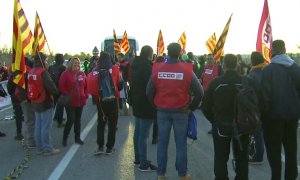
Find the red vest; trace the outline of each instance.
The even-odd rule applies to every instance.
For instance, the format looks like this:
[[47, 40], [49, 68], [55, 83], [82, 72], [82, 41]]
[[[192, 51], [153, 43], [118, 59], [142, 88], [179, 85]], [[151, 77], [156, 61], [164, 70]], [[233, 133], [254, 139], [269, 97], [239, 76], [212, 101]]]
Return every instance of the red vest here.
[[190, 100], [189, 92], [192, 79], [193, 75], [193, 64], [189, 63], [184, 63], [180, 62], [175, 64], [161, 63], [154, 63], [152, 70], [152, 79], [156, 94], [155, 93], [154, 101], [155, 105], [161, 108], [165, 108], [176, 109], [183, 108], [187, 106]]
[[41, 103], [45, 101], [47, 96], [46, 91], [44, 87], [42, 78], [42, 74], [45, 70], [44, 68], [40, 67], [35, 67], [31, 69], [28, 74], [28, 80], [27, 95], [29, 100], [34, 103]]
[[204, 91], [206, 91], [208, 88], [211, 82], [214, 78], [218, 77], [218, 64], [215, 64], [211, 66], [205, 66], [203, 72], [202, 84], [203, 86]]
[[[98, 76], [99, 72], [96, 70], [94, 70], [88, 74], [87, 79], [87, 93], [92, 95], [95, 96], [99, 96], [99, 85]], [[118, 84], [119, 80], [119, 67], [115, 65], [113, 66], [112, 67], [112, 77], [116, 92], [116, 97], [119, 98]]]

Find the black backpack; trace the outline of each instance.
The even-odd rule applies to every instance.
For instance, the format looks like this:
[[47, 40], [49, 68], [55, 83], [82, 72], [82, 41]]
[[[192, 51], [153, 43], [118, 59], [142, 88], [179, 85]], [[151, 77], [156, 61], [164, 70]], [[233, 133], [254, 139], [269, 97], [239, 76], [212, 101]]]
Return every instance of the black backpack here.
[[112, 77], [111, 73], [107, 70], [101, 69], [99, 72], [99, 95], [102, 102], [107, 102], [114, 101], [116, 99], [115, 88], [112, 78]]
[[[235, 117], [234, 126], [236, 125], [238, 132], [238, 134], [248, 134], [253, 133], [253, 131], [257, 129], [260, 125], [261, 124], [259, 107], [258, 100], [256, 93], [253, 87], [249, 86], [247, 77], [243, 76], [242, 77], [242, 86], [238, 91], [235, 97], [235, 102], [234, 111]], [[237, 135], [237, 132], [233, 133]]]

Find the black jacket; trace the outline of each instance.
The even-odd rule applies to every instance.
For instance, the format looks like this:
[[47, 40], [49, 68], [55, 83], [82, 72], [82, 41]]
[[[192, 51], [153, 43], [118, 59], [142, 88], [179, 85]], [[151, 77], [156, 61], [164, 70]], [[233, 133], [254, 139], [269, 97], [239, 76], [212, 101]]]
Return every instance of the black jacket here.
[[300, 116], [299, 85], [300, 87], [300, 68], [295, 62], [290, 67], [282, 65], [273, 62], [263, 69], [262, 73], [261, 90], [263, 97], [263, 114], [264, 120], [271, 119], [292, 120], [298, 120]]
[[152, 69], [152, 62], [147, 59], [140, 57], [136, 57], [136, 59], [132, 62], [131, 69], [131, 89], [133, 113], [133, 115], [139, 118], [147, 118], [151, 119], [156, 118], [156, 111], [154, 107], [148, 100], [146, 94], [146, 89], [149, 78], [150, 80]]
[[[218, 129], [221, 134], [228, 135], [232, 135], [232, 127], [234, 116], [234, 100], [236, 93], [237, 95], [238, 90], [242, 85], [242, 75], [239, 75], [237, 71], [226, 71], [225, 74], [218, 77], [213, 80], [212, 81], [207, 91], [204, 96], [203, 105], [202, 110], [206, 118], [211, 122], [213, 127]], [[252, 79], [248, 78], [249, 86], [253, 87], [257, 91], [255, 87], [254, 83]]]

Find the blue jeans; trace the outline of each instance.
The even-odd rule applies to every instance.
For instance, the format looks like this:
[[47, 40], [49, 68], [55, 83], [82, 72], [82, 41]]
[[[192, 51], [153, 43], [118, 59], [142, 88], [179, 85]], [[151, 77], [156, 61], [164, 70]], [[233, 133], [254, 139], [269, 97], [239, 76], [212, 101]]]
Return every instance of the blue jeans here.
[[35, 137], [37, 149], [37, 151], [47, 152], [45, 153], [52, 151], [53, 147], [50, 141], [50, 129], [52, 125], [52, 118], [53, 108], [51, 108], [42, 112], [35, 112]]
[[149, 162], [147, 159], [147, 140], [149, 136], [149, 132], [154, 119], [147, 119], [135, 117], [135, 121], [134, 140], [134, 145], [135, 161], [140, 162], [140, 166], [143, 167], [148, 167], [149, 163]]
[[176, 151], [176, 161], [175, 165], [178, 172], [178, 176], [182, 177], [187, 174], [187, 135], [188, 117], [188, 113], [169, 112], [165, 112], [157, 111], [158, 136], [157, 155], [157, 162], [158, 166], [157, 173], [158, 176], [164, 176], [166, 172], [166, 169], [168, 157], [168, 147], [171, 128], [173, 125], [174, 137], [175, 135]]

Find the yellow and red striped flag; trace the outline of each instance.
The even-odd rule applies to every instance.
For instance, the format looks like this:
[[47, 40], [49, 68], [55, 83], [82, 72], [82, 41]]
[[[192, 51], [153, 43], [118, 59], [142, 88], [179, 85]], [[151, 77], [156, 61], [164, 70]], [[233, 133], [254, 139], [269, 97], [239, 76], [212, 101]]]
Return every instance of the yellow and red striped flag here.
[[178, 41], [178, 43], [182, 46], [182, 50], [183, 54], [185, 54], [186, 44], [186, 34], [187, 33], [183, 32]]
[[124, 54], [124, 55], [128, 53], [130, 49], [130, 46], [128, 38], [126, 31], [125, 30], [123, 37], [121, 41], [121, 48]]
[[113, 30], [114, 44], [114, 49], [116, 53], [117, 54], [121, 52], [121, 47], [119, 43], [114, 29]]
[[159, 56], [163, 55], [164, 51], [164, 42], [162, 32], [160, 29], [157, 42], [157, 56]]
[[205, 44], [210, 54], [211, 53], [212, 54], [213, 53], [216, 46], [217, 41], [216, 43], [216, 36], [214, 32], [206, 42]]
[[216, 47], [214, 50], [213, 54], [214, 54], [215, 59], [217, 62], [220, 61], [221, 54], [222, 56], [224, 52], [224, 46], [226, 39], [228, 33], [231, 20], [232, 15], [231, 15], [224, 28], [222, 33], [217, 42]]
[[267, 0], [265, 0], [264, 3], [263, 10], [260, 23], [259, 26], [256, 45], [256, 50], [262, 53], [263, 56], [267, 63], [270, 63], [271, 55], [272, 57], [271, 51], [273, 38], [272, 37], [272, 32], [270, 16]]
[[24, 73], [26, 72], [25, 59], [25, 54], [29, 52], [30, 51], [32, 47], [33, 39], [32, 33], [30, 29], [29, 24], [27, 20], [24, 12], [22, 8], [19, 0], [15, 0], [14, 2], [13, 23], [13, 29], [12, 48], [13, 52], [12, 59], [12, 72], [19, 71], [19, 74], [13, 79], [14, 83], [21, 87], [25, 88], [25, 84]]
[[42, 52], [43, 49], [47, 40], [46, 41], [46, 37], [43, 29], [42, 26], [40, 19], [37, 12], [36, 13], [35, 25], [34, 34], [34, 39], [32, 51], [31, 55], [33, 56], [37, 53], [35, 52]]

